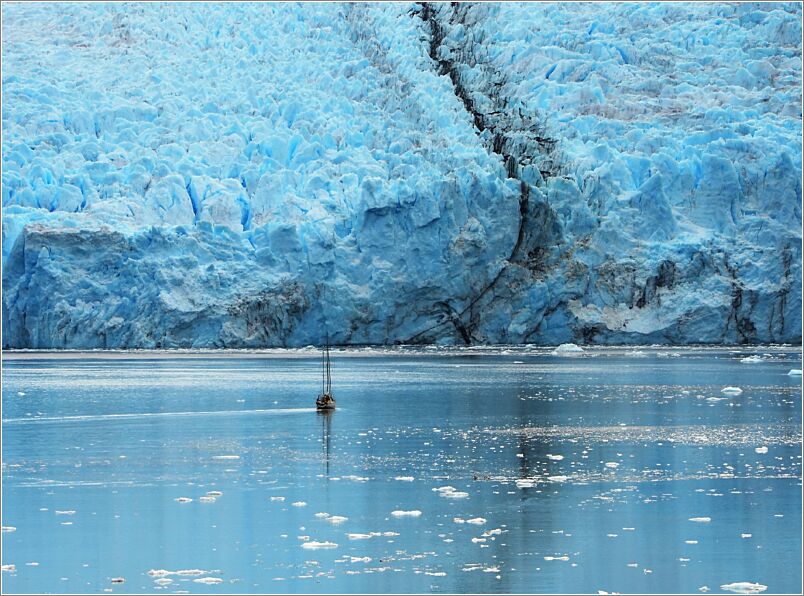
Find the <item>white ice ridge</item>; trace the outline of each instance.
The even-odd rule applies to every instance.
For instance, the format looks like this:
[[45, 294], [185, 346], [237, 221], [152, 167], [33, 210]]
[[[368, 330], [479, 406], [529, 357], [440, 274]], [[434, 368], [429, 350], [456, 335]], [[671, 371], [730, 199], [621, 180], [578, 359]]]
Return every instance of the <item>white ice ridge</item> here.
[[[402, 3], [202, 3], [198, 4], [10, 3], [3, 8], [2, 228], [3, 348], [169, 348], [297, 346], [319, 343], [325, 320], [333, 343], [470, 342], [565, 344], [801, 342], [801, 3], [545, 3], [432, 4], [430, 9]], [[221, 72], [238, 74], [222, 85]]]

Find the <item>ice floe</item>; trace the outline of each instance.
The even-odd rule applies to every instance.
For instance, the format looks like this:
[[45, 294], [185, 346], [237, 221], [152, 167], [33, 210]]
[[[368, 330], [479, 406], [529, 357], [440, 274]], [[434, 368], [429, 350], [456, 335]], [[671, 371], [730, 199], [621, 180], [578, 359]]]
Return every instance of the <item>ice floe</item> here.
[[711, 517], [693, 517], [689, 518], [689, 521], [693, 522], [702, 523], [707, 523], [711, 522]]
[[583, 348], [573, 343], [565, 343], [556, 347], [552, 352], [553, 355], [572, 355], [579, 354], [584, 352]]
[[222, 578], [212, 577], [204, 577], [200, 578], [196, 578], [192, 581], [196, 583], [207, 584], [218, 584], [223, 582]]
[[743, 391], [740, 387], [729, 386], [725, 387], [720, 391], [724, 394], [731, 395], [739, 395], [743, 393]]
[[735, 583], [724, 584], [719, 587], [723, 590], [743, 594], [756, 594], [767, 590], [767, 586], [762, 584], [749, 582], [733, 582]]
[[397, 517], [418, 517], [422, 515], [422, 512], [419, 510], [411, 510], [407, 511], [403, 510], [396, 510], [391, 512], [391, 515]]
[[302, 548], [310, 550], [327, 549], [337, 548], [338, 544], [332, 542], [326, 541], [321, 542], [315, 541], [309, 541], [302, 544]]

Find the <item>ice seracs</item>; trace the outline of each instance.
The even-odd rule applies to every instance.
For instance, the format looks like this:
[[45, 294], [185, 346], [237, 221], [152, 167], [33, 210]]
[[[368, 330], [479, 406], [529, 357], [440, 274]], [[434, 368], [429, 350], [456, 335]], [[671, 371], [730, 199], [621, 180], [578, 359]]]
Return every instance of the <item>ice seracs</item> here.
[[[431, 10], [395, 3], [275, 4], [269, 19], [260, 3], [209, 3], [128, 10], [104, 3], [10, 3], [4, 8], [4, 94], [2, 167], [3, 348], [132, 348], [302, 346], [321, 342], [321, 321], [328, 320], [336, 343], [581, 343], [636, 344], [801, 342], [801, 6], [797, 3], [653, 3], [634, 11], [632, 3], [555, 4], [434, 3]], [[107, 25], [119, 18], [137, 42], [120, 51], [64, 51], [62, 32], [78, 47], [121, 47], [120, 29]], [[237, 22], [237, 34], [201, 35], [198, 28], [226, 31]], [[238, 72], [237, 80], [221, 86], [220, 72]]]

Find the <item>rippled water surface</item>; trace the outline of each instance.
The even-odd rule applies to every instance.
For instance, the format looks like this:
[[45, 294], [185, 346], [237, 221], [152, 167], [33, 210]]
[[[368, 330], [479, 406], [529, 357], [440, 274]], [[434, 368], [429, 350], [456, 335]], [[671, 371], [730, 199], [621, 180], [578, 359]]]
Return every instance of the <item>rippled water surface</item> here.
[[[338, 411], [324, 416], [311, 408], [320, 385], [320, 362], [315, 351], [224, 354], [21, 354], [3, 362], [3, 592], [503, 592], [722, 592], [721, 586], [744, 581], [763, 585], [770, 592], [801, 592], [801, 377], [786, 374], [801, 367], [801, 350], [607, 349], [570, 357], [534, 349], [334, 351], [333, 371]], [[739, 395], [721, 391], [728, 386], [741, 388]]]

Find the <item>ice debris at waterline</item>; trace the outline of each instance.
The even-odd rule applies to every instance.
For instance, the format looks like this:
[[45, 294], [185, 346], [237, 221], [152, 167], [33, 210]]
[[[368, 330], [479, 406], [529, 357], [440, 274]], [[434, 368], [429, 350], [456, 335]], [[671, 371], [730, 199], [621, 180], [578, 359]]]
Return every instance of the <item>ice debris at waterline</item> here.
[[743, 390], [739, 387], [729, 386], [722, 388], [721, 393], [728, 395], [735, 395], [733, 396], [739, 395], [743, 393]]
[[[801, 3], [427, 4], [205, 4], [13, 3], [3, 8], [2, 319], [4, 348], [218, 347], [297, 346], [320, 343], [325, 320], [333, 343], [666, 343], [801, 342]], [[225, 71], [239, 74], [222, 86]]]
[[583, 349], [575, 344], [571, 343], [566, 343], [558, 346], [552, 353], [555, 355], [570, 355], [583, 353], [585, 351]]

